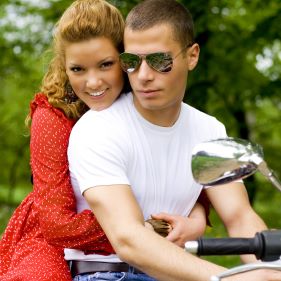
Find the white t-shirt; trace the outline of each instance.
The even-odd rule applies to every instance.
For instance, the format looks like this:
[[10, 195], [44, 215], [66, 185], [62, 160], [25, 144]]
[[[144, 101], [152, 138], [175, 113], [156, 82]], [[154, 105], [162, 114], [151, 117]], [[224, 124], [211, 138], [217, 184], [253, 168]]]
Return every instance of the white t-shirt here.
[[[84, 114], [74, 127], [71, 133], [68, 152], [71, 178], [77, 201], [78, 212], [90, 207], [81, 195], [87, 189], [102, 185], [126, 184], [131, 186], [133, 192], [142, 210], [145, 220], [152, 214], [164, 212], [186, 216], [190, 213], [203, 187], [194, 181], [191, 170], [191, 156], [192, 148], [199, 142], [226, 136], [225, 126], [214, 118], [182, 102], [180, 115], [176, 123], [171, 127], [161, 127], [150, 123], [141, 116], [134, 107], [132, 93], [122, 95], [109, 109], [98, 112], [91, 110]], [[66, 259], [77, 258], [78, 251], [72, 252], [66, 251]], [[88, 254], [86, 259], [92, 259]], [[94, 260], [97, 255], [93, 255]]]

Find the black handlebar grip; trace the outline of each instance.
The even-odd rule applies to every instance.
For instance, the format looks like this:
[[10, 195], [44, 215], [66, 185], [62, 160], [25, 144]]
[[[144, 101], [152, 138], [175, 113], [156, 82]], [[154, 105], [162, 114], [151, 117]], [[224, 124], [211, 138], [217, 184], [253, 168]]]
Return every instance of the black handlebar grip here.
[[253, 238], [200, 238], [196, 241], [198, 242], [197, 255], [201, 256], [206, 255], [234, 255], [251, 254], [255, 255], [257, 259], [261, 259], [263, 261], [273, 261], [279, 259], [281, 255], [281, 230], [268, 230], [257, 233]]
[[254, 238], [200, 238], [198, 241], [198, 248], [197, 253], [200, 257], [200, 255], [235, 255], [248, 254], [252, 254], [260, 256], [263, 251], [262, 242], [259, 237], [255, 236]]
[[256, 234], [256, 235], [260, 235], [264, 245], [263, 250], [261, 254], [261, 259], [264, 261], [273, 261], [279, 259], [281, 255], [281, 230], [268, 230], [261, 232]]

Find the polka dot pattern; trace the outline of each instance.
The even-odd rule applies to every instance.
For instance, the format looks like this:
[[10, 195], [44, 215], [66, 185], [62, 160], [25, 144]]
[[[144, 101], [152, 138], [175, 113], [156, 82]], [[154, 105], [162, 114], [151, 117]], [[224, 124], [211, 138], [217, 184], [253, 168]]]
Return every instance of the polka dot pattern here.
[[74, 122], [66, 118], [62, 111], [53, 107], [49, 104], [45, 95], [37, 94], [31, 104], [31, 113], [32, 119], [30, 148], [31, 158], [30, 162], [33, 176], [34, 188], [15, 211], [0, 241], [0, 281], [53, 281], [72, 281], [68, 267], [64, 259], [63, 248], [73, 248], [82, 250], [86, 253], [110, 254], [115, 253], [106, 236], [91, 211], [87, 210], [77, 214], [74, 194], [70, 180], [67, 157], [67, 149], [69, 137]]

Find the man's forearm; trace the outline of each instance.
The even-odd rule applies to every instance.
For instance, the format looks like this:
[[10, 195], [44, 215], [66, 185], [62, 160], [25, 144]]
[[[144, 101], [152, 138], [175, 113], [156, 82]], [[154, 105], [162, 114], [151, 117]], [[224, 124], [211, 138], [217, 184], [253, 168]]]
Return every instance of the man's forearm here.
[[182, 249], [144, 226], [144, 220], [140, 209], [132, 192], [130, 187], [122, 185], [116, 185], [114, 186], [102, 186], [89, 189], [85, 191], [84, 195], [95, 214], [117, 254], [121, 260], [130, 264], [158, 280], [167, 280], [178, 281], [185, 280], [204, 281], [209, 280], [210, 276], [224, 270], [224, 268], [202, 260], [186, 252]]
[[[226, 226], [230, 237], [254, 237], [256, 233], [267, 229], [267, 227], [264, 221], [251, 209], [249, 211], [245, 213], [239, 218], [233, 221], [233, 223], [228, 226]], [[255, 262], [256, 260], [255, 256], [253, 255], [241, 255], [240, 257], [243, 262], [246, 263]]]
[[134, 230], [131, 228], [131, 234], [127, 231], [128, 237], [114, 237], [113, 245], [119, 257], [124, 261], [138, 268], [149, 275], [159, 280], [180, 280], [178, 281], [184, 280], [205, 281], [210, 279], [210, 276], [226, 270], [224, 268], [205, 261], [185, 252], [184, 250], [149, 230], [141, 226], [137, 226]]

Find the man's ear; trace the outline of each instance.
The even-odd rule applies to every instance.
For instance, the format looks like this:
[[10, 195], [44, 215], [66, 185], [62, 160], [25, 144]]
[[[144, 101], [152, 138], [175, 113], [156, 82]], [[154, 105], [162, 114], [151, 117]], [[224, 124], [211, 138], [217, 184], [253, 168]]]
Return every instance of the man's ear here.
[[189, 71], [193, 70], [196, 66], [198, 62], [199, 58], [200, 48], [198, 44], [196, 43], [195, 42], [192, 46], [187, 49], [187, 56], [188, 60], [187, 61], [188, 65], [188, 69]]

